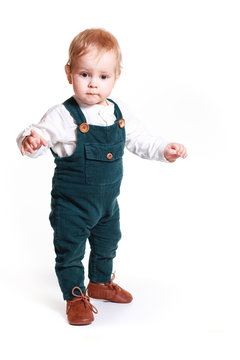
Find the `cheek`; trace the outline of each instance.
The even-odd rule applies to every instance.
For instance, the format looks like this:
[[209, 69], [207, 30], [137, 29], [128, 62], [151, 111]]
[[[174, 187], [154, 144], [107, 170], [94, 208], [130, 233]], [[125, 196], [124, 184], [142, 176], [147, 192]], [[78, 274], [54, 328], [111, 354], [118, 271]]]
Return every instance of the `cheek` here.
[[116, 82], [113, 81], [111, 83], [110, 81], [107, 85], [106, 83], [105, 89], [107, 93], [108, 92], [112, 90], [114, 86], [114, 83]]
[[85, 87], [86, 86], [85, 82], [79, 79], [74, 79], [73, 84], [76, 89], [81, 89]]
[[111, 92], [114, 86], [115, 82], [113, 82], [109, 85], [108, 90]]

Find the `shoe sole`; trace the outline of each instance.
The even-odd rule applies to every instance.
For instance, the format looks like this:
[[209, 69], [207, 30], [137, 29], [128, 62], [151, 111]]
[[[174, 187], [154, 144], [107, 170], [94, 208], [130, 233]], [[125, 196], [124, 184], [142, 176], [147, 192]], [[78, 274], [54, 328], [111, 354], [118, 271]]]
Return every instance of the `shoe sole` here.
[[122, 301], [123, 302], [111, 300], [102, 298], [97, 298], [89, 295], [89, 297], [93, 298], [92, 299], [104, 301], [116, 303], [123, 304], [131, 303], [133, 299], [132, 299], [129, 301], [124, 301], [126, 302]]
[[93, 321], [89, 322], [88, 320], [84, 321], [80, 322], [82, 323], [76, 322], [77, 323], [73, 322], [69, 322], [69, 321], [67, 322], [71, 325], [79, 326], [84, 325], [82, 326], [86, 325], [90, 325], [92, 322]]

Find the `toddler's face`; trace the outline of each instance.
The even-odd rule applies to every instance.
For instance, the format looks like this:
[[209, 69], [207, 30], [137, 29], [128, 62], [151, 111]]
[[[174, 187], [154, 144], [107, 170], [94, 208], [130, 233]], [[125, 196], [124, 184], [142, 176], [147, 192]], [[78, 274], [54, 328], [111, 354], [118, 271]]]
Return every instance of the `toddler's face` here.
[[116, 55], [113, 51], [103, 52], [99, 53], [97, 49], [93, 47], [87, 53], [76, 60], [70, 72], [68, 66], [66, 66], [66, 71], [69, 83], [73, 84], [73, 89], [76, 96], [84, 103], [89, 105], [98, 104], [106, 105], [106, 98], [110, 95], [116, 80]]

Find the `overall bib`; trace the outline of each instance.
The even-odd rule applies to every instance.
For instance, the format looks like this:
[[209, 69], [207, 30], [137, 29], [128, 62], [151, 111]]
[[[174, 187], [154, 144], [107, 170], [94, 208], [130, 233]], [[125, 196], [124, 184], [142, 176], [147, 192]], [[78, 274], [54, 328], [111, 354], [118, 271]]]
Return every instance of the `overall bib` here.
[[124, 121], [119, 107], [111, 100], [114, 104], [114, 113], [117, 119], [112, 126], [104, 126], [88, 125], [84, 115], [75, 99], [72, 97], [63, 103], [74, 119], [77, 125], [77, 139], [76, 150], [71, 156], [59, 157], [53, 152], [56, 166], [52, 182], [50, 222], [54, 231], [54, 244], [56, 255], [56, 273], [65, 300], [72, 299], [72, 289], [76, 286], [80, 287], [83, 293], [87, 292], [84, 286], [84, 268], [82, 262], [85, 252], [86, 240], [89, 239], [91, 252], [90, 253], [88, 273], [91, 282], [104, 283], [110, 282], [111, 277], [113, 260], [115, 256], [118, 242], [121, 237], [119, 218], [119, 209], [117, 199], [120, 192], [120, 186], [123, 174], [122, 158], [125, 144], [125, 132]]

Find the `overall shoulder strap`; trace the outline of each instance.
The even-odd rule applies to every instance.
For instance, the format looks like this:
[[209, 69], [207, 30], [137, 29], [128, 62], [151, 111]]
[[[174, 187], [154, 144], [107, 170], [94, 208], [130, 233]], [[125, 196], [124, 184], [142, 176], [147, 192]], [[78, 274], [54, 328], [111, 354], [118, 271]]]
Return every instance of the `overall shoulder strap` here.
[[63, 104], [70, 113], [75, 120], [77, 124], [78, 125], [79, 125], [86, 122], [86, 119], [81, 109], [76, 101], [73, 96], [63, 102]]
[[113, 103], [114, 105], [114, 114], [117, 120], [119, 120], [123, 117], [122, 114], [122, 113], [119, 107], [113, 100], [108, 98], [107, 100]]

